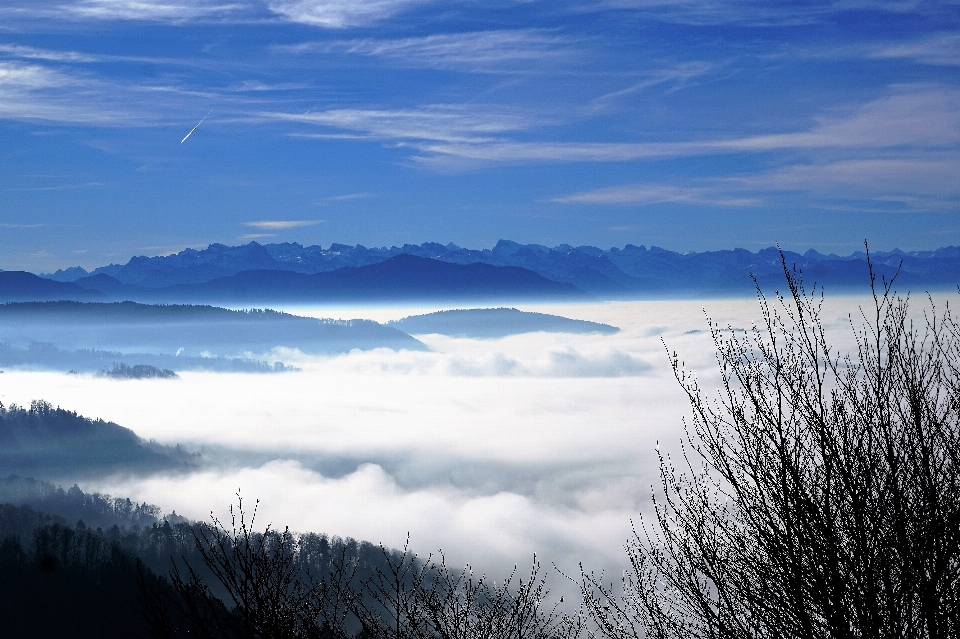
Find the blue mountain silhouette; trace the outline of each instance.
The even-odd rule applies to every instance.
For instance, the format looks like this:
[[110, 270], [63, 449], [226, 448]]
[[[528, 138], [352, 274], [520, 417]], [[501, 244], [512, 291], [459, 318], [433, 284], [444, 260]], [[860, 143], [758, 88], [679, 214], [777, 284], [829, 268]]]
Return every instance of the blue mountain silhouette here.
[[[189, 249], [167, 256], [132, 258], [128, 263], [107, 265], [90, 274], [76, 266], [47, 276], [53, 280], [74, 282], [82, 288], [103, 292], [113, 299], [176, 299], [185, 293], [203, 299], [204, 291], [252, 300], [261, 290], [285, 299], [341, 299], [374, 301], [386, 297], [450, 298], [451, 290], [461, 294], [471, 287], [491, 299], [505, 302], [505, 295], [539, 288], [527, 275], [513, 270], [513, 283], [495, 271], [479, 272], [483, 277], [460, 276], [460, 285], [452, 285], [453, 274], [401, 262], [387, 267], [395, 270], [391, 286], [376, 284], [390, 278], [373, 276], [373, 271], [350, 275], [349, 270], [329, 279], [296, 277], [374, 266], [404, 255], [455, 265], [470, 266], [478, 264], [525, 269], [553, 282], [568, 284], [602, 299], [705, 296], [751, 293], [754, 275], [765, 288], [783, 285], [781, 253], [776, 247], [753, 252], [741, 249], [688, 253], [631, 245], [605, 250], [589, 246], [562, 245], [551, 247], [500, 240], [493, 249], [473, 250], [450, 244], [429, 243], [379, 248], [333, 244], [328, 248], [290, 243], [260, 245], [254, 242], [234, 247], [216, 243], [202, 250]], [[953, 289], [960, 281], [960, 247], [947, 247], [929, 251], [904, 252], [897, 250], [870, 254], [877, 276], [889, 278], [899, 271], [898, 284], [901, 289]], [[868, 285], [866, 254], [826, 255], [810, 250], [802, 254], [786, 251], [782, 254], [789, 268], [800, 268], [806, 282], [829, 286], [832, 290], [865, 289]], [[547, 285], [537, 295], [561, 293]], [[287, 271], [287, 275], [269, 275], [268, 271]]]
[[75, 300], [80, 301], [90, 301], [107, 299], [105, 295], [98, 290], [86, 288], [72, 282], [61, 282], [43, 278], [31, 273], [22, 271], [2, 271], [0, 275], [0, 302]]

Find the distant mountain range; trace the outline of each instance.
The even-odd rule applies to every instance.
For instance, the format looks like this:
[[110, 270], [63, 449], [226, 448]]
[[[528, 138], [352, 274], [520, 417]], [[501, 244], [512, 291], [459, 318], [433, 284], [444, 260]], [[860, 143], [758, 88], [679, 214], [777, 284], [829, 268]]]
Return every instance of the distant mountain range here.
[[[235, 305], [311, 302], [316, 303], [340, 302], [365, 303], [456, 300], [468, 303], [511, 300], [558, 300], [587, 299], [591, 296], [571, 283], [552, 280], [531, 270], [515, 266], [498, 266], [478, 262], [462, 264], [401, 253], [361, 266], [351, 266], [311, 273], [274, 267], [242, 269], [243, 262], [229, 251], [212, 250], [227, 256], [213, 265], [201, 260], [193, 267], [183, 267], [180, 261], [150, 263], [149, 276], [132, 275], [138, 267], [113, 269], [113, 275], [101, 269], [70, 282], [61, 282], [16, 272], [16, 288], [5, 288], [3, 276], [15, 273], [0, 273], [0, 301], [28, 299], [28, 286], [32, 281], [42, 299], [88, 299], [92, 298], [160, 303], [209, 303]], [[215, 273], [238, 269], [242, 270], [208, 280], [201, 279]], [[248, 245], [240, 248], [242, 254], [250, 253]], [[185, 281], [174, 284], [166, 283], [177, 279]], [[260, 266], [256, 259], [251, 259], [253, 266]]]
[[[374, 302], [386, 300], [447, 300], [570, 299], [578, 297], [617, 299], [660, 297], [722, 296], [753, 291], [752, 274], [765, 287], [779, 287], [783, 281], [780, 251], [774, 247], [755, 252], [739, 249], [683, 254], [658, 248], [631, 245], [603, 250], [595, 247], [562, 245], [550, 247], [501, 240], [493, 249], [475, 250], [435, 243], [378, 248], [333, 244], [328, 248], [290, 243], [260, 245], [255, 242], [233, 247], [215, 243], [202, 250], [188, 249], [169, 256], [135, 257], [125, 264], [111, 264], [88, 272], [78, 266], [46, 275], [39, 281], [22, 272], [0, 273], [0, 301], [19, 299], [98, 299], [226, 303], [289, 302]], [[953, 289], [960, 281], [960, 247], [908, 253], [896, 250], [871, 254], [876, 275], [889, 278], [900, 269], [899, 290]], [[815, 282], [834, 290], [864, 289], [869, 285], [865, 253], [825, 255], [812, 250], [802, 253], [784, 252], [788, 266], [800, 268], [807, 283]]]

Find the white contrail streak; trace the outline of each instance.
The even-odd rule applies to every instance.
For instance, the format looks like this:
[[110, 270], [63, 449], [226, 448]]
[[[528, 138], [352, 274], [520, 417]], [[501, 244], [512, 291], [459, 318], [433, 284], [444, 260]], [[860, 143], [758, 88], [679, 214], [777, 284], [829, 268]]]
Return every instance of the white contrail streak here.
[[211, 109], [200, 121], [196, 126], [191, 129], [186, 136], [180, 142], [182, 145], [212, 112]]

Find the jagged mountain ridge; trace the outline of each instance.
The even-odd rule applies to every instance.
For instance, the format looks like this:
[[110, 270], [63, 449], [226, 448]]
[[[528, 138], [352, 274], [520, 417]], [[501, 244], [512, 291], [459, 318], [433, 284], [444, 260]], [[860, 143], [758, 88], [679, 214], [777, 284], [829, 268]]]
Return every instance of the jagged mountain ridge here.
[[[429, 243], [379, 248], [333, 244], [328, 248], [290, 243], [260, 245], [254, 242], [234, 247], [214, 243], [202, 250], [189, 249], [167, 256], [132, 258], [128, 263], [103, 266], [90, 273], [76, 267], [48, 275], [50, 279], [75, 282], [82, 287], [107, 293], [131, 286], [148, 289], [201, 284], [251, 271], [286, 271], [308, 275], [377, 264], [399, 255], [409, 255], [463, 265], [478, 263], [525, 268], [553, 281], [571, 284], [582, 290], [604, 298], [621, 298], [647, 294], [676, 295], [748, 291], [752, 286], [751, 273], [761, 281], [778, 285], [782, 280], [781, 256], [776, 248], [763, 249], [755, 253], [741, 249], [682, 254], [660, 248], [630, 245], [605, 250], [589, 246], [560, 245], [554, 248], [502, 240], [492, 249], [473, 250], [450, 244]], [[899, 282], [906, 286], [951, 288], [960, 282], [960, 247], [949, 246], [931, 251], [904, 252], [897, 250], [870, 254], [878, 275], [890, 277], [900, 268]], [[820, 254], [812, 249], [804, 253], [784, 252], [788, 265], [800, 267], [807, 280], [843, 288], [866, 285], [866, 254], [859, 251], [846, 256]]]

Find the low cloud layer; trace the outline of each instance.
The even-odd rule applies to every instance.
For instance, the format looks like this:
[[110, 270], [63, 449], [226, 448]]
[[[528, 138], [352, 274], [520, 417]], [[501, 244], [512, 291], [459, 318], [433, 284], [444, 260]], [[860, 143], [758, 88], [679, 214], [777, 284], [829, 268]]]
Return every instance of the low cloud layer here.
[[[107, 477], [80, 487], [151, 502], [197, 519], [223, 513], [239, 488], [248, 499], [260, 498], [264, 521], [402, 546], [408, 532], [417, 551], [443, 550], [453, 562], [471, 562], [483, 571], [500, 574], [537, 556], [572, 571], [581, 560], [589, 567], [617, 568], [625, 560], [621, 548], [632, 522], [648, 510], [651, 487], [657, 482], [656, 449], [675, 450], [688, 404], [669, 369], [665, 345], [678, 353], [709, 389], [718, 382], [703, 308], [722, 325], [747, 326], [760, 315], [755, 302], [748, 300], [696, 302], [644, 302], [523, 308], [616, 325], [624, 330], [612, 336], [535, 333], [490, 341], [422, 336], [433, 350], [428, 353], [376, 351], [324, 358], [300, 357], [301, 372], [273, 375], [184, 373], [179, 381], [115, 381], [81, 376], [7, 371], [0, 401], [24, 403], [40, 397], [83, 414], [115, 421], [145, 437], [202, 450], [207, 464], [199, 473], [145, 478]], [[828, 308], [827, 323], [842, 330], [858, 300], [846, 300]], [[411, 309], [366, 309], [380, 321], [407, 316]], [[358, 316], [356, 309], [343, 309], [344, 316]], [[331, 309], [313, 309], [319, 315], [331, 315]]]

